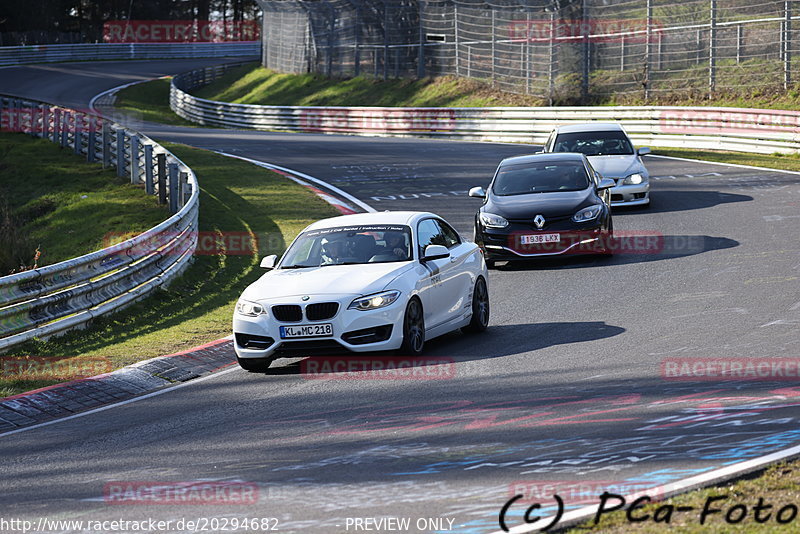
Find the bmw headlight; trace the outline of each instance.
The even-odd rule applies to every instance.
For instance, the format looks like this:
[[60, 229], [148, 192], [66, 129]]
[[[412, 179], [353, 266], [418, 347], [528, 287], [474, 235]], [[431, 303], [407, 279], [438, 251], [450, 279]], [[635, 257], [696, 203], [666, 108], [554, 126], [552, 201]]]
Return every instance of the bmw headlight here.
[[597, 218], [600, 214], [602, 210], [602, 206], [598, 205], [594, 205], [582, 209], [575, 214], [572, 218], [573, 221], [578, 222], [585, 222], [593, 220]]
[[390, 305], [396, 301], [401, 295], [401, 291], [391, 290], [361, 297], [360, 297], [352, 301], [348, 308], [363, 311], [367, 311], [382, 308]]
[[236, 305], [236, 312], [241, 315], [252, 317], [256, 317], [266, 313], [266, 309], [260, 304], [255, 302], [248, 301], [243, 299], [239, 299]]
[[503, 228], [507, 227], [509, 223], [506, 219], [501, 216], [494, 214], [486, 212], [482, 212], [478, 215], [480, 220], [484, 226], [492, 228]]
[[641, 184], [644, 180], [643, 175], [639, 173], [635, 173], [628, 176], [624, 179], [623, 183], [627, 185], [636, 185]]

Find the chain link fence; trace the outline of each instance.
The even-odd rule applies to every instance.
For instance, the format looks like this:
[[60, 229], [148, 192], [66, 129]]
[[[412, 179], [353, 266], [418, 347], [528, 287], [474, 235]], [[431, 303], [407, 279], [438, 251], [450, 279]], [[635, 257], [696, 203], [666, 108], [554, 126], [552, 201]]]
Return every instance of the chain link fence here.
[[382, 78], [419, 77], [448, 74], [484, 80], [503, 90], [534, 95], [551, 104], [608, 99], [644, 99], [707, 95], [719, 92], [749, 94], [756, 90], [788, 88], [794, 81], [793, 62], [797, 46], [800, 9], [795, 0], [687, 0], [679, 3], [669, 0], [257, 0], [263, 10], [263, 66], [280, 71], [295, 73], [313, 72], [335, 77], [366, 75]]

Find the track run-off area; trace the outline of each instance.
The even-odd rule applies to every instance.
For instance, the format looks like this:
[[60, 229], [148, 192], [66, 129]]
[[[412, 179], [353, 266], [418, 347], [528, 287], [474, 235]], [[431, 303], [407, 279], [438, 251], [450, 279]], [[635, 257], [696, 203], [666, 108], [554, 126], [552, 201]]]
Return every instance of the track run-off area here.
[[[278, 360], [268, 374], [251, 374], [237, 368], [142, 400], [0, 438], [2, 515], [23, 518], [178, 520], [182, 518], [275, 518], [276, 532], [355, 532], [353, 518], [411, 518], [406, 532], [497, 532], [500, 509], [515, 493], [525, 496], [507, 511], [507, 526], [521, 526], [527, 506], [540, 501], [542, 516], [556, 509], [547, 489], [558, 488], [570, 508], [591, 504], [602, 491], [627, 494], [709, 473], [800, 444], [800, 388], [794, 379], [688, 380], [671, 372], [703, 359], [752, 360], [797, 358], [797, 329], [800, 324], [800, 213], [800, 174], [646, 156], [652, 187], [650, 208], [613, 211], [617, 234], [658, 236], [659, 247], [603, 257], [568, 257], [502, 266], [490, 272], [491, 323], [485, 335], [451, 334], [428, 343], [425, 356], [454, 362], [445, 376], [388, 380], [341, 377], [308, 379], [297, 360]], [[429, 210], [442, 216], [469, 238], [479, 201], [465, 194], [471, 186], [486, 186], [500, 159], [539, 150], [531, 145], [207, 129], [139, 123], [132, 126], [153, 138], [227, 153], [293, 169], [329, 183], [377, 210]], [[215, 60], [80, 63], [1, 68], [0, 92], [86, 109], [93, 96], [114, 86], [213, 64]], [[257, 498], [242, 504], [115, 506], [105, 499], [108, 484], [123, 481], [175, 482], [203, 480], [247, 484]]]

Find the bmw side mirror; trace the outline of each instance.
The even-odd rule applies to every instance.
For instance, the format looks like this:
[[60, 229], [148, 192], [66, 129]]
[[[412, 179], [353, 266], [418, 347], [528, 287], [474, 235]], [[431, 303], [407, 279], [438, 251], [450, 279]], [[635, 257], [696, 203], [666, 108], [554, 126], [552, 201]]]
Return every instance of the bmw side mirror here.
[[616, 185], [614, 181], [615, 180], [613, 180], [609, 178], [604, 178], [602, 179], [601, 179], [597, 187], [598, 190], [603, 190], [612, 188]]
[[639, 149], [638, 147], [637, 154], [640, 156], [646, 155], [651, 153], [651, 149], [648, 147], [640, 147]]
[[474, 187], [469, 190], [468, 195], [471, 197], [478, 198], [482, 198], [480, 199], [486, 198], [486, 191], [481, 187]]
[[425, 248], [422, 260], [423, 262], [445, 258], [449, 257], [450, 253], [446, 247], [441, 245], [429, 245]]
[[260, 267], [269, 270], [274, 269], [277, 262], [277, 255], [270, 255], [265, 257], [261, 260]]

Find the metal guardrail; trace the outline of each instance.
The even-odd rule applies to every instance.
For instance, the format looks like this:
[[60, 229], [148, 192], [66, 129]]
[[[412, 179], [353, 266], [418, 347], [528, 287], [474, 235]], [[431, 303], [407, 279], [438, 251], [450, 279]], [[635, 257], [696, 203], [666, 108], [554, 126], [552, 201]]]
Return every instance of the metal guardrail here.
[[635, 143], [665, 147], [713, 149], [758, 153], [794, 153], [800, 150], [800, 112], [792, 111], [734, 108], [645, 106], [583, 107], [406, 108], [273, 106], [238, 104], [207, 100], [193, 96], [188, 92], [221, 76], [229, 65], [186, 72], [174, 77], [171, 84], [170, 103], [172, 110], [185, 119], [209, 126], [302, 132], [337, 133], [382, 136], [417, 136], [481, 141], [543, 143], [554, 126], [589, 121], [612, 121], [622, 123]]
[[101, 60], [154, 59], [214, 58], [219, 57], [260, 56], [261, 41], [238, 41], [240, 42], [160, 43], [92, 43], [18, 46], [0, 47], [0, 66], [23, 64], [74, 61]]
[[117, 175], [130, 177], [131, 184], [144, 184], [146, 193], [157, 195], [160, 203], [169, 205], [172, 216], [150, 230], [107, 248], [59, 263], [0, 277], [0, 351], [32, 338], [48, 336], [86, 323], [94, 318], [118, 309], [142, 298], [180, 273], [188, 266], [196, 246], [199, 188], [193, 171], [168, 151], [147, 137], [101, 116], [30, 100], [0, 95], [0, 130], [24, 133], [49, 140], [86, 157], [88, 162], [102, 162], [104, 166], [116, 168]]

